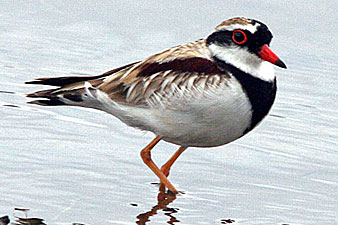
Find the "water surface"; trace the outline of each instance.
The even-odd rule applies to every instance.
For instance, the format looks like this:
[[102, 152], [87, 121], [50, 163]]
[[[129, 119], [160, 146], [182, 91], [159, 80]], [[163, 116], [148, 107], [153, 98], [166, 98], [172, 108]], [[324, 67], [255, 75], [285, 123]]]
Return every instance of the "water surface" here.
[[[44, 218], [47, 224], [70, 224], [74, 223], [97, 224], [174, 224], [338, 224], [338, 191], [338, 132], [337, 45], [336, 36], [337, 4], [332, 1], [300, 1], [287, 3], [279, 1], [215, 1], [211, 2], [197, 1], [144, 2], [134, 1], [103, 1], [94, 4], [83, 1], [22, 1], [8, 2], [0, 5], [0, 109], [0, 216], [8, 214], [13, 221], [16, 207], [29, 208], [28, 216]], [[38, 77], [97, 74], [128, 63], [142, 59], [166, 48], [201, 38], [209, 34], [218, 23], [234, 16], [244, 16], [256, 18], [268, 24], [274, 35], [271, 48], [288, 64], [288, 70], [276, 69], [279, 90], [275, 104], [270, 114], [257, 129], [234, 143], [211, 149], [189, 148], [175, 164], [171, 172], [170, 179], [184, 194], [175, 196], [158, 191], [157, 178], [143, 163], [139, 155], [140, 151], [155, 135], [127, 127], [117, 119], [100, 111], [71, 107], [42, 107], [26, 104], [25, 94], [42, 88], [23, 83]], [[159, 165], [165, 162], [178, 147], [161, 141], [153, 152], [153, 158]]]

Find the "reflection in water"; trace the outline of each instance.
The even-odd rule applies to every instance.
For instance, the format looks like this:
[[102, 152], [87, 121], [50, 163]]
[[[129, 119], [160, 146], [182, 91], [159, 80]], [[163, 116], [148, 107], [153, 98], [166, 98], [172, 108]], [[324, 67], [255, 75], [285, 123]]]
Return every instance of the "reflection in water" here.
[[157, 198], [157, 205], [153, 206], [150, 211], [140, 214], [136, 217], [139, 220], [135, 223], [141, 225], [145, 224], [150, 221], [149, 217], [156, 215], [158, 210], [162, 210], [166, 213], [163, 214], [169, 217], [169, 218], [167, 222], [169, 224], [173, 224], [177, 222], [180, 222], [173, 214], [177, 213], [178, 209], [166, 207], [176, 199], [176, 194], [170, 191], [165, 192], [165, 187], [161, 185]]
[[0, 225], [7, 225], [10, 221], [8, 216], [2, 216], [4, 217], [0, 217]]
[[44, 220], [40, 218], [21, 218], [17, 217], [16, 219], [16, 223], [11, 223], [14, 225], [47, 225], [43, 222]]
[[[47, 225], [44, 223], [44, 219], [38, 218], [29, 218], [27, 217], [27, 213], [29, 210], [30, 209], [20, 208], [14, 208], [15, 211], [18, 212], [24, 213], [25, 217], [26, 218], [15, 216], [14, 214], [15, 220], [15, 222], [12, 222], [11, 225]], [[10, 222], [7, 216], [8, 222], [8, 223]], [[1, 223], [0, 221], [0, 225], [4, 225]]]
[[229, 219], [222, 219], [221, 222], [221, 224], [230, 224], [235, 222], [235, 220]]

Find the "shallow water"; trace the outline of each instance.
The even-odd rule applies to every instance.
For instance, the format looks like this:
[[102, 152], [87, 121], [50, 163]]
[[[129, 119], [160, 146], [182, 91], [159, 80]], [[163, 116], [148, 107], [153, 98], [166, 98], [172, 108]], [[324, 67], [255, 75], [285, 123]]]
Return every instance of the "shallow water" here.
[[[44, 218], [47, 224], [69, 224], [77, 222], [87, 224], [145, 224], [177, 224], [338, 224], [338, 219], [338, 124], [337, 45], [336, 36], [337, 4], [329, 1], [316, 2], [302, 1], [285, 3], [278, 1], [239, 1], [233, 2], [173, 1], [165, 3], [129, 1], [103, 1], [97, 3], [58, 1], [15, 1], [0, 5], [0, 172], [0, 216], [9, 215], [13, 220], [15, 207], [29, 208], [28, 216]], [[220, 147], [208, 149], [191, 148], [186, 151], [175, 164], [171, 172], [170, 179], [183, 194], [175, 197], [158, 191], [157, 178], [143, 163], [138, 152], [153, 138], [153, 134], [139, 131], [128, 127], [110, 115], [95, 110], [69, 107], [41, 107], [26, 104], [25, 94], [42, 88], [23, 83], [38, 77], [59, 76], [78, 74], [98, 74], [118, 66], [142, 59], [165, 48], [204, 37], [222, 20], [238, 15], [256, 18], [268, 24], [274, 35], [272, 49], [288, 64], [288, 70], [276, 69], [279, 89], [277, 99], [270, 114], [258, 128], [236, 142]], [[161, 141], [153, 152], [153, 158], [159, 164], [164, 163], [178, 147]]]

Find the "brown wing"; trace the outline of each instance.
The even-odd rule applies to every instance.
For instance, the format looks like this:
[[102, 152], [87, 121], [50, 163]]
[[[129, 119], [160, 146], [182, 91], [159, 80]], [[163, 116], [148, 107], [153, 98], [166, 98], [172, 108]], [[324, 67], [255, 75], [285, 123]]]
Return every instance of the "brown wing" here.
[[169, 98], [177, 92], [184, 91], [190, 91], [197, 87], [202, 89], [212, 85], [216, 85], [224, 81], [230, 77], [218, 68], [213, 62], [207, 59], [199, 57], [190, 57], [192, 58], [178, 59], [162, 63], [156, 62], [143, 64], [132, 70], [137, 70], [138, 72], [132, 82], [124, 82], [124, 78], [122, 77], [114, 82], [106, 83], [105, 81], [96, 88], [107, 94], [113, 100], [120, 103], [125, 104], [147, 105], [158, 100], [155, 98]]
[[119, 77], [107, 77], [97, 88], [108, 95], [111, 99], [122, 104], [127, 104], [148, 105], [155, 98], [161, 98], [171, 96], [175, 91], [188, 90], [194, 87], [206, 87], [209, 85], [213, 85], [218, 82], [222, 82], [226, 79], [228, 79], [228, 75], [222, 71], [210, 60], [209, 51], [205, 44], [205, 40], [202, 39], [195, 42], [175, 47], [155, 55], [136, 65]]

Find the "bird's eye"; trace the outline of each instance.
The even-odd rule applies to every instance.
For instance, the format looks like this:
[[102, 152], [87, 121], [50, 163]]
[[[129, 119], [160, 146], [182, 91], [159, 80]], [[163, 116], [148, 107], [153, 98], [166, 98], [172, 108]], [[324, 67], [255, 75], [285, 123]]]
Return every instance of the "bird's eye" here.
[[247, 41], [247, 36], [244, 31], [240, 30], [234, 30], [233, 33], [232, 38], [235, 43], [240, 45], [246, 43]]

